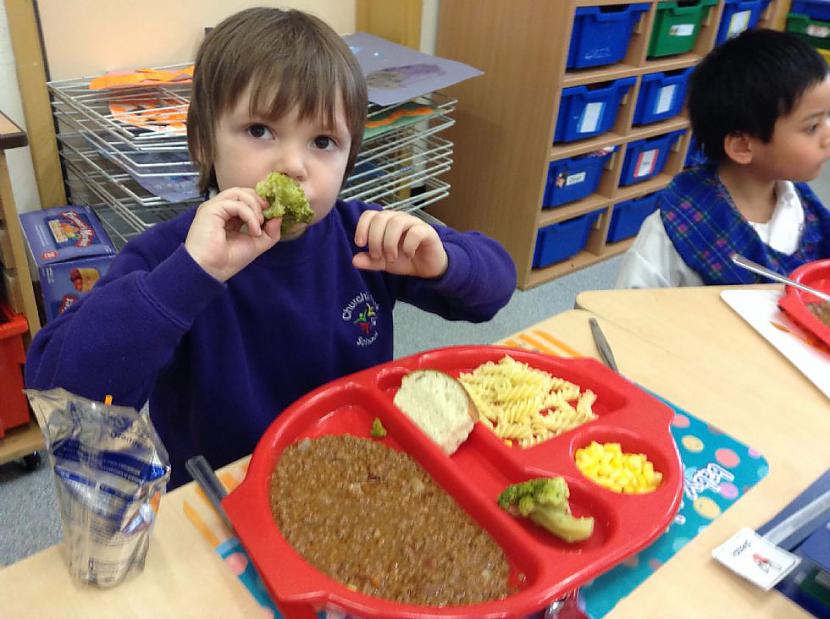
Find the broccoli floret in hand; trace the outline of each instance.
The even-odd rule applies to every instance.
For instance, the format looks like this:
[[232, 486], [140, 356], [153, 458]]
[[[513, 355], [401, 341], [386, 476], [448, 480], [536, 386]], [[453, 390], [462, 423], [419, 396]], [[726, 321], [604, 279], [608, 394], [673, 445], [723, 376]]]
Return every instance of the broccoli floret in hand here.
[[569, 491], [567, 484], [562, 477], [553, 478], [537, 478], [509, 486], [498, 496], [498, 503], [501, 508], [513, 514], [529, 518], [535, 523], [567, 542], [576, 542], [585, 540], [593, 534], [594, 521], [593, 517], [573, 517], [568, 501]]
[[262, 212], [266, 220], [282, 216], [281, 231], [285, 232], [297, 223], [312, 223], [314, 214], [310, 207], [308, 200], [299, 184], [288, 176], [273, 171], [263, 180], [257, 183], [255, 190], [257, 194], [268, 201], [269, 207]]

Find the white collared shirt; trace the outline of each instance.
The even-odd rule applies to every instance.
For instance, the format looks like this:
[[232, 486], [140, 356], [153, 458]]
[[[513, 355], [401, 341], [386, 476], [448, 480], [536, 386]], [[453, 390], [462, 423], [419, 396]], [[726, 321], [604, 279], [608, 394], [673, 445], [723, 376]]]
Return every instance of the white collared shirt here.
[[[674, 247], [664, 228], [658, 209], [644, 221], [635, 241], [625, 255], [615, 284], [617, 288], [650, 288], [696, 286], [704, 285], [699, 274], [687, 266]], [[794, 253], [798, 248], [803, 228], [804, 213], [801, 201], [791, 181], [777, 181], [776, 186], [777, 203], [770, 219], [767, 223], [749, 222], [766, 245], [787, 255]]]

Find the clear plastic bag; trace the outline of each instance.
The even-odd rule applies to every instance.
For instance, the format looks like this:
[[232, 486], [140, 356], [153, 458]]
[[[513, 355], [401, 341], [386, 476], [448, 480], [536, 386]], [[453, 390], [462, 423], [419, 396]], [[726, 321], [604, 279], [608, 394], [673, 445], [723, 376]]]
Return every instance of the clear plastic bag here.
[[168, 455], [150, 420], [146, 405], [140, 412], [128, 407], [113, 406], [74, 395], [63, 389], [54, 389], [46, 391], [25, 390], [44, 434], [50, 462], [53, 469], [60, 508], [64, 542], [70, 573], [81, 582], [106, 587], [120, 583], [130, 571], [143, 569], [151, 532], [160, 500], [170, 475], [170, 465]]

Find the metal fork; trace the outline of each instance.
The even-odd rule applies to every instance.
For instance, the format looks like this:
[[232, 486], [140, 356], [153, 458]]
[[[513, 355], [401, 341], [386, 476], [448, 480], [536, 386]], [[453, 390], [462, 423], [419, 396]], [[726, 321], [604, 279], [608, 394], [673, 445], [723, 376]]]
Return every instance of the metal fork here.
[[733, 263], [747, 270], [796, 288], [813, 295], [826, 302], [830, 302], [830, 295], [821, 291], [795, 281], [746, 258], [738, 254], [734, 254], [731, 259]]

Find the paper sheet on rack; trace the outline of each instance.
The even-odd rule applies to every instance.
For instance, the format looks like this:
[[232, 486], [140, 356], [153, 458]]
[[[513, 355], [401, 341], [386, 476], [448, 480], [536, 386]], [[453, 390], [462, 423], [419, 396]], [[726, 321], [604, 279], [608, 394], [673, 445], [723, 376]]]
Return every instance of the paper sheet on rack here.
[[830, 399], [830, 351], [817, 339], [799, 327], [780, 310], [777, 304], [782, 293], [778, 290], [732, 289], [721, 292], [721, 298], [781, 353], [821, 391]]
[[482, 71], [462, 63], [422, 53], [412, 49], [366, 33], [355, 33], [343, 37], [358, 61], [367, 79], [369, 101], [379, 105], [391, 105], [403, 102], [482, 74]]
[[170, 70], [146, 68], [141, 68], [134, 71], [113, 71], [91, 79], [88, 86], [90, 90], [129, 88], [133, 88], [162, 85], [174, 83], [186, 83], [192, 80], [194, 65], [189, 65], [176, 69]]

